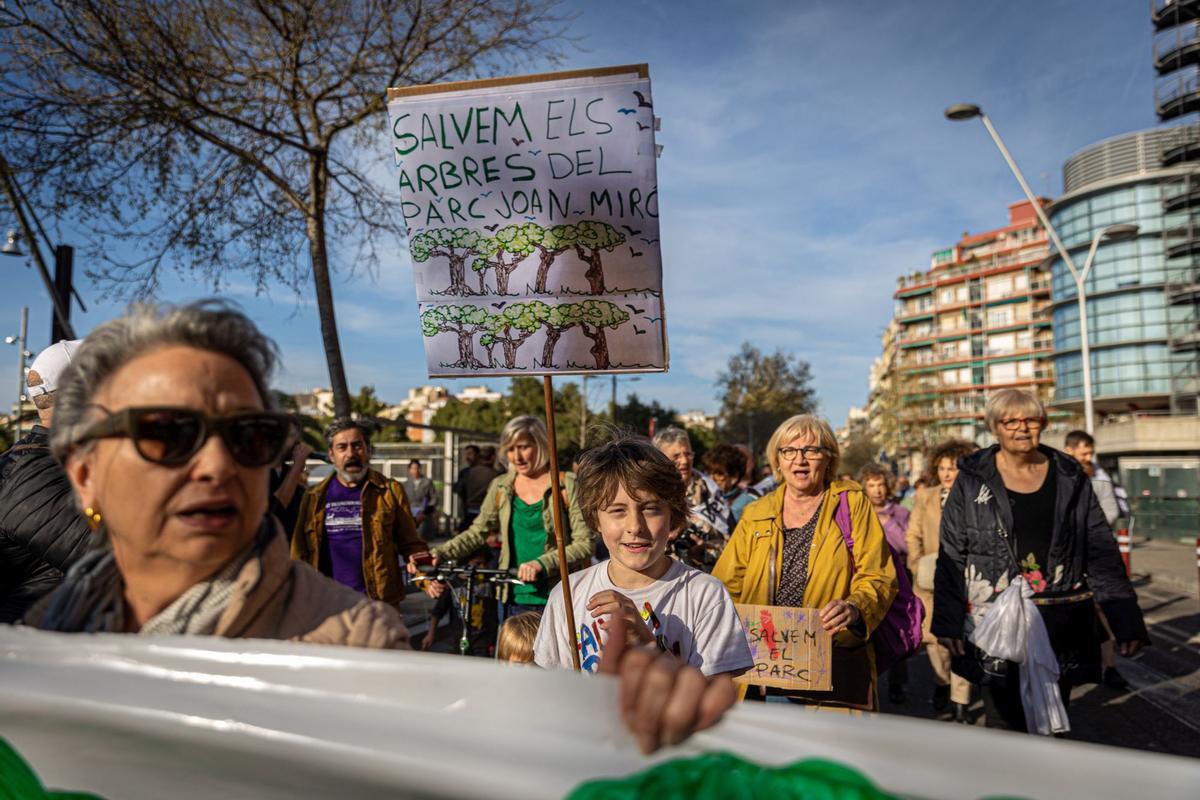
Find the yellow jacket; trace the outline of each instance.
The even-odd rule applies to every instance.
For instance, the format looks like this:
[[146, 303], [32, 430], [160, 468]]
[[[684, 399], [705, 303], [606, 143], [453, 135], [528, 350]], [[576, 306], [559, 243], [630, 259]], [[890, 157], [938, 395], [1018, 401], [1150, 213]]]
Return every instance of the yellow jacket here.
[[[895, 569], [880, 522], [858, 484], [851, 481], [835, 481], [826, 493], [821, 505], [809, 559], [809, 576], [803, 599], [804, 607], [820, 609], [833, 599], [846, 600], [859, 610], [864, 627], [861, 631], [843, 630], [834, 636], [835, 647], [853, 649], [870, 661], [869, 674], [874, 674], [874, 660], [869, 648], [862, 647], [866, 638], [885, 617], [898, 589]], [[773, 605], [782, 567], [783, 545], [782, 511], [786, 487], [781, 487], [747, 506], [735, 531], [726, 546], [712, 573], [725, 584], [735, 603]], [[854, 571], [852, 577], [850, 557], [835, 519], [840, 492], [848, 492], [854, 547]]]
[[[857, 482], [835, 480], [823, 498], [809, 554], [809, 580], [804, 589], [804, 608], [822, 608], [831, 600], [845, 600], [857, 608], [863, 623], [834, 634], [832, 658], [833, 690], [826, 692], [788, 692], [794, 701], [829, 708], [877, 710], [875, 653], [866, 640], [887, 614], [897, 593], [896, 572], [880, 520]], [[784, 561], [784, 497], [787, 488], [783, 486], [748, 505], [713, 571], [738, 603], [774, 604]], [[850, 555], [834, 517], [842, 491], [850, 505], [851, 538], [854, 542], [854, 564], [852, 577]], [[746, 686], [741, 686], [739, 696], [745, 697]]]

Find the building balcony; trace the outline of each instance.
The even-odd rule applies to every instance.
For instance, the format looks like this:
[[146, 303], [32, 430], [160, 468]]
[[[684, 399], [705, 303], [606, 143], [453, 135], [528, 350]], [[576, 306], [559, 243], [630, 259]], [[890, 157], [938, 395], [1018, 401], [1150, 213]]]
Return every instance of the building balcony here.
[[1200, 26], [1193, 22], [1173, 26], [1160, 31], [1155, 35], [1152, 49], [1154, 65], [1160, 76], [1164, 75], [1184, 67], [1200, 63]]
[[1158, 81], [1155, 88], [1155, 108], [1160, 121], [1164, 122], [1200, 110], [1200, 75], [1194, 65], [1180, 72], [1165, 76]]
[[1200, 224], [1190, 223], [1172, 228], [1164, 232], [1165, 248], [1165, 254], [1167, 258], [1178, 258], [1195, 255], [1200, 255]]
[[1200, 19], [1200, 0], [1152, 0], [1151, 7], [1151, 17], [1156, 31], [1161, 31], [1180, 24]]
[[1200, 267], [1194, 265], [1186, 269], [1169, 275], [1166, 290], [1170, 304], [1182, 305], [1200, 302]]
[[1161, 202], [1164, 213], [1170, 213], [1200, 206], [1200, 181], [1194, 181], [1189, 177], [1163, 185]]
[[[1131, 455], [1140, 453], [1193, 452], [1200, 448], [1200, 417], [1193, 414], [1183, 415], [1156, 414], [1136, 412], [1113, 421], [1107, 421], [1097, 426], [1095, 431], [1096, 453], [1102, 455]], [[1042, 442], [1052, 447], [1061, 447], [1063, 435], [1045, 435]]]
[[1183, 353], [1200, 351], [1200, 325], [1193, 321], [1192, 322], [1173, 325], [1169, 334], [1169, 344], [1172, 351], [1178, 353]]
[[1200, 125], [1194, 124], [1187, 124], [1177, 126], [1164, 130], [1161, 140], [1161, 162], [1163, 167], [1169, 167], [1193, 162], [1200, 161]]

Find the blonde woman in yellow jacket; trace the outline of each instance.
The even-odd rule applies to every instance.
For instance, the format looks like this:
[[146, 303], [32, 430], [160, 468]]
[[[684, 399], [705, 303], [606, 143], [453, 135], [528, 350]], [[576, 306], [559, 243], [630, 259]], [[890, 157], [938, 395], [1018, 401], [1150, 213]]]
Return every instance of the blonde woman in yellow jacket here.
[[[869, 645], [869, 635], [885, 617], [898, 589], [896, 573], [880, 522], [857, 482], [834, 480], [839, 458], [837, 441], [828, 423], [809, 414], [790, 417], [776, 430], [768, 444], [767, 456], [780, 488], [748, 506], [712, 573], [726, 585], [736, 603], [820, 608], [822, 625], [833, 634], [832, 691], [799, 693], [768, 689], [767, 695], [785, 694], [791, 702], [820, 707], [872, 711], [878, 708], [873, 650]], [[854, 550], [852, 556], [834, 519], [841, 494], [846, 492], [850, 513]]]

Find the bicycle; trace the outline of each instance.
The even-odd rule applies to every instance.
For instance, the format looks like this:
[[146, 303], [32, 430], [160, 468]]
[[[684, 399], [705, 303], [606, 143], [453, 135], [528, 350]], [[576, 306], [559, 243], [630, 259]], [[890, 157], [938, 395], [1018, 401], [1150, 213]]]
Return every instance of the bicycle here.
[[462, 623], [462, 629], [459, 645], [460, 655], [467, 655], [470, 647], [469, 636], [471, 631], [470, 614], [471, 605], [478, 595], [478, 587], [486, 585], [491, 596], [495, 597], [497, 587], [504, 585], [526, 585], [517, 577], [518, 569], [512, 568], [503, 570], [480, 567], [469, 563], [460, 565], [452, 560], [434, 565], [419, 565], [417, 569], [422, 579], [444, 583], [449, 587], [455, 600]]

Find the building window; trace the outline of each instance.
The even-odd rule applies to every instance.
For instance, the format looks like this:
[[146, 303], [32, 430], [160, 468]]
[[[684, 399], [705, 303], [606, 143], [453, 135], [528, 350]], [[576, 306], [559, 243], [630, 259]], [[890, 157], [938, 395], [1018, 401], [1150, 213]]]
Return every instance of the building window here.
[[1010, 324], [1011, 320], [1010, 310], [1007, 308], [1002, 308], [998, 309], [992, 309], [987, 312], [988, 324], [990, 328], [1001, 327]]

